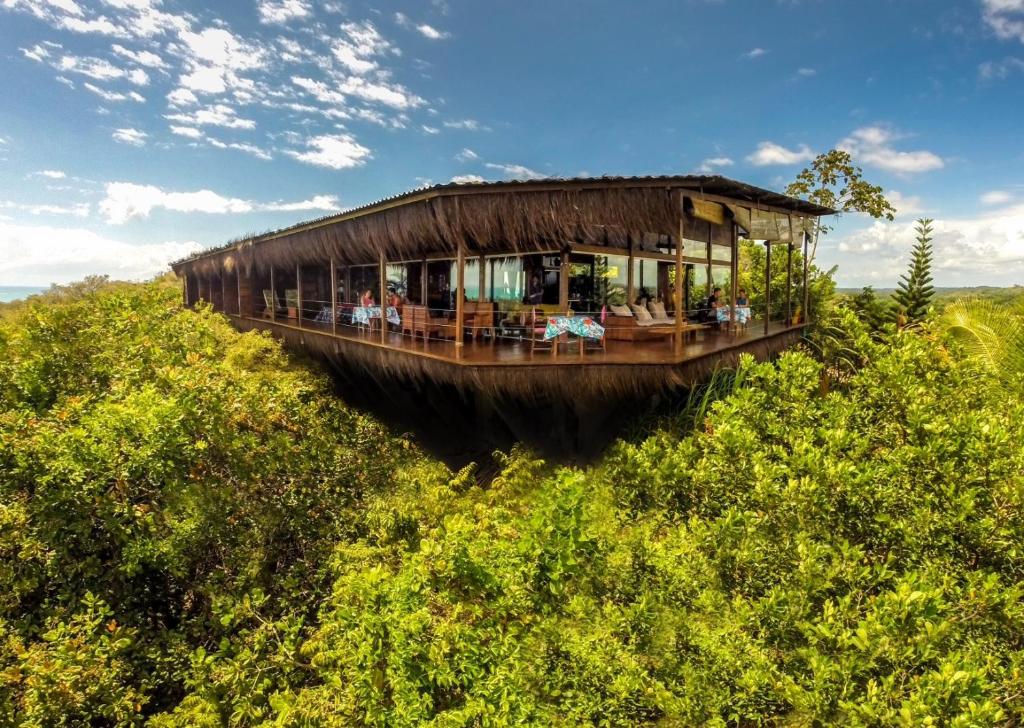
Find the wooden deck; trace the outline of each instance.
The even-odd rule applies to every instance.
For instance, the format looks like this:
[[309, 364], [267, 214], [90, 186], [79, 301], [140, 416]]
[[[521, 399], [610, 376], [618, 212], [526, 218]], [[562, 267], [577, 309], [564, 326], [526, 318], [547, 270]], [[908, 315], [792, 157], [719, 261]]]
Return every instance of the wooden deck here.
[[790, 332], [802, 332], [803, 326], [787, 326], [780, 322], [770, 322], [766, 335], [763, 321], [756, 321], [735, 332], [710, 328], [689, 333], [681, 355], [676, 354], [672, 338], [638, 342], [608, 340], [605, 350], [589, 348], [581, 352], [579, 339], [561, 340], [556, 352], [549, 350], [532, 351], [529, 340], [506, 337], [492, 337], [466, 338], [464, 346], [458, 347], [451, 339], [433, 339], [426, 341], [393, 331], [388, 332], [386, 344], [381, 341], [379, 329], [370, 330], [340, 324], [335, 335], [329, 325], [304, 320], [299, 327], [294, 319], [274, 322], [263, 318], [242, 318], [231, 315], [247, 329], [255, 328], [294, 334], [307, 334], [320, 338], [358, 343], [367, 346], [470, 367], [617, 365], [673, 365], [710, 356]]
[[766, 335], [763, 322], [755, 321], [736, 333], [711, 329], [699, 332], [685, 343], [681, 356], [675, 352], [671, 338], [645, 342], [607, 341], [607, 351], [589, 350], [580, 355], [578, 338], [562, 343], [556, 356], [549, 351], [531, 352], [530, 341], [505, 338], [468, 340], [459, 348], [451, 340], [417, 340], [389, 331], [386, 345], [381, 341], [379, 328], [372, 331], [339, 325], [334, 335], [330, 325], [304, 321], [302, 326], [259, 318], [230, 316], [241, 330], [258, 329], [270, 331], [295, 347], [324, 355], [340, 366], [360, 368], [381, 383], [391, 379], [450, 383], [464, 389], [534, 397], [556, 393], [569, 396], [649, 394], [660, 389], [691, 386], [717, 368], [734, 366], [743, 352], [762, 360], [792, 345], [801, 337], [804, 327], [772, 322]]

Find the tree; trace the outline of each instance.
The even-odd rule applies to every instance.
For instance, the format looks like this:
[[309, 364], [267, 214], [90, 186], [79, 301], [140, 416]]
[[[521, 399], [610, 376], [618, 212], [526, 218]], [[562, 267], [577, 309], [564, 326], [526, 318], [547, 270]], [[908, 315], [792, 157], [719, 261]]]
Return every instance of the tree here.
[[[876, 219], [884, 218], [890, 221], [894, 220], [896, 210], [884, 196], [882, 188], [864, 180], [862, 169], [854, 164], [851, 155], [846, 151], [834, 149], [816, 157], [809, 167], [800, 172], [794, 182], [785, 189], [787, 194], [842, 212], [862, 212]], [[815, 258], [819, 234], [826, 234], [832, 229], [819, 220], [814, 231], [810, 256], [812, 263]]]
[[911, 254], [910, 266], [907, 274], [903, 275], [893, 296], [897, 316], [909, 323], [921, 322], [925, 315], [935, 291], [931, 284], [932, 240], [932, 219], [918, 219], [916, 228], [917, 239]]
[[857, 315], [865, 323], [874, 331], [881, 329], [889, 318], [889, 312], [886, 306], [875, 292], [872, 286], [865, 286], [861, 291], [850, 299], [849, 306]]

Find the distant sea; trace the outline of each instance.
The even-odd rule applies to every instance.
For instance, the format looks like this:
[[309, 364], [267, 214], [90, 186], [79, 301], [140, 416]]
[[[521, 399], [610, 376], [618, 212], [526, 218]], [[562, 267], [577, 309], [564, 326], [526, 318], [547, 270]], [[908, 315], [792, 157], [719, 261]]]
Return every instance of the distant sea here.
[[24, 286], [0, 286], [0, 303], [9, 302], [25, 298], [31, 295], [47, 290], [48, 287]]

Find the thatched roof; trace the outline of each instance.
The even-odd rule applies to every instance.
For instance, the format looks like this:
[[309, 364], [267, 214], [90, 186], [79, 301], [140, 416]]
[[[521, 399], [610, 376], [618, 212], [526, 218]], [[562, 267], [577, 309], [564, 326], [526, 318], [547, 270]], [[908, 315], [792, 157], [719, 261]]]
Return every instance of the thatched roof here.
[[246, 268], [321, 262], [333, 258], [341, 265], [374, 262], [382, 255], [389, 260], [417, 258], [432, 253], [455, 253], [461, 243], [469, 253], [544, 250], [575, 240], [600, 245], [628, 237], [638, 239], [651, 234], [670, 236], [678, 235], [680, 194], [806, 218], [835, 214], [832, 209], [718, 176], [663, 176], [659, 177], [610, 177], [448, 184], [419, 189], [340, 213], [237, 241], [192, 256], [171, 264], [178, 274], [191, 271], [206, 274], [241, 266]]

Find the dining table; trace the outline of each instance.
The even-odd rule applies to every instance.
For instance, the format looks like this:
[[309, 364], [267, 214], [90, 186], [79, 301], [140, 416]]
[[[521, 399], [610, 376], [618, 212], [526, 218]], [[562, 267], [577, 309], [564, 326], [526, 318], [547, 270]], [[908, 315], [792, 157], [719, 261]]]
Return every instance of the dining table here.
[[719, 305], [716, 309], [717, 322], [722, 323], [726, 323], [732, 321], [739, 324], [747, 324], [751, 319], [751, 308], [748, 306], [739, 306], [731, 307], [728, 305]]
[[[358, 306], [353, 308], [352, 313], [352, 320], [354, 324], [369, 326], [371, 319], [381, 319], [381, 306], [377, 305], [371, 306]], [[396, 326], [401, 325], [401, 319], [396, 307], [392, 306], [388, 306], [386, 310], [386, 317], [388, 322]]]
[[571, 333], [582, 338], [601, 339], [605, 333], [605, 328], [588, 316], [576, 316], [557, 315], [547, 317], [544, 335], [544, 340], [551, 340], [565, 333]]

